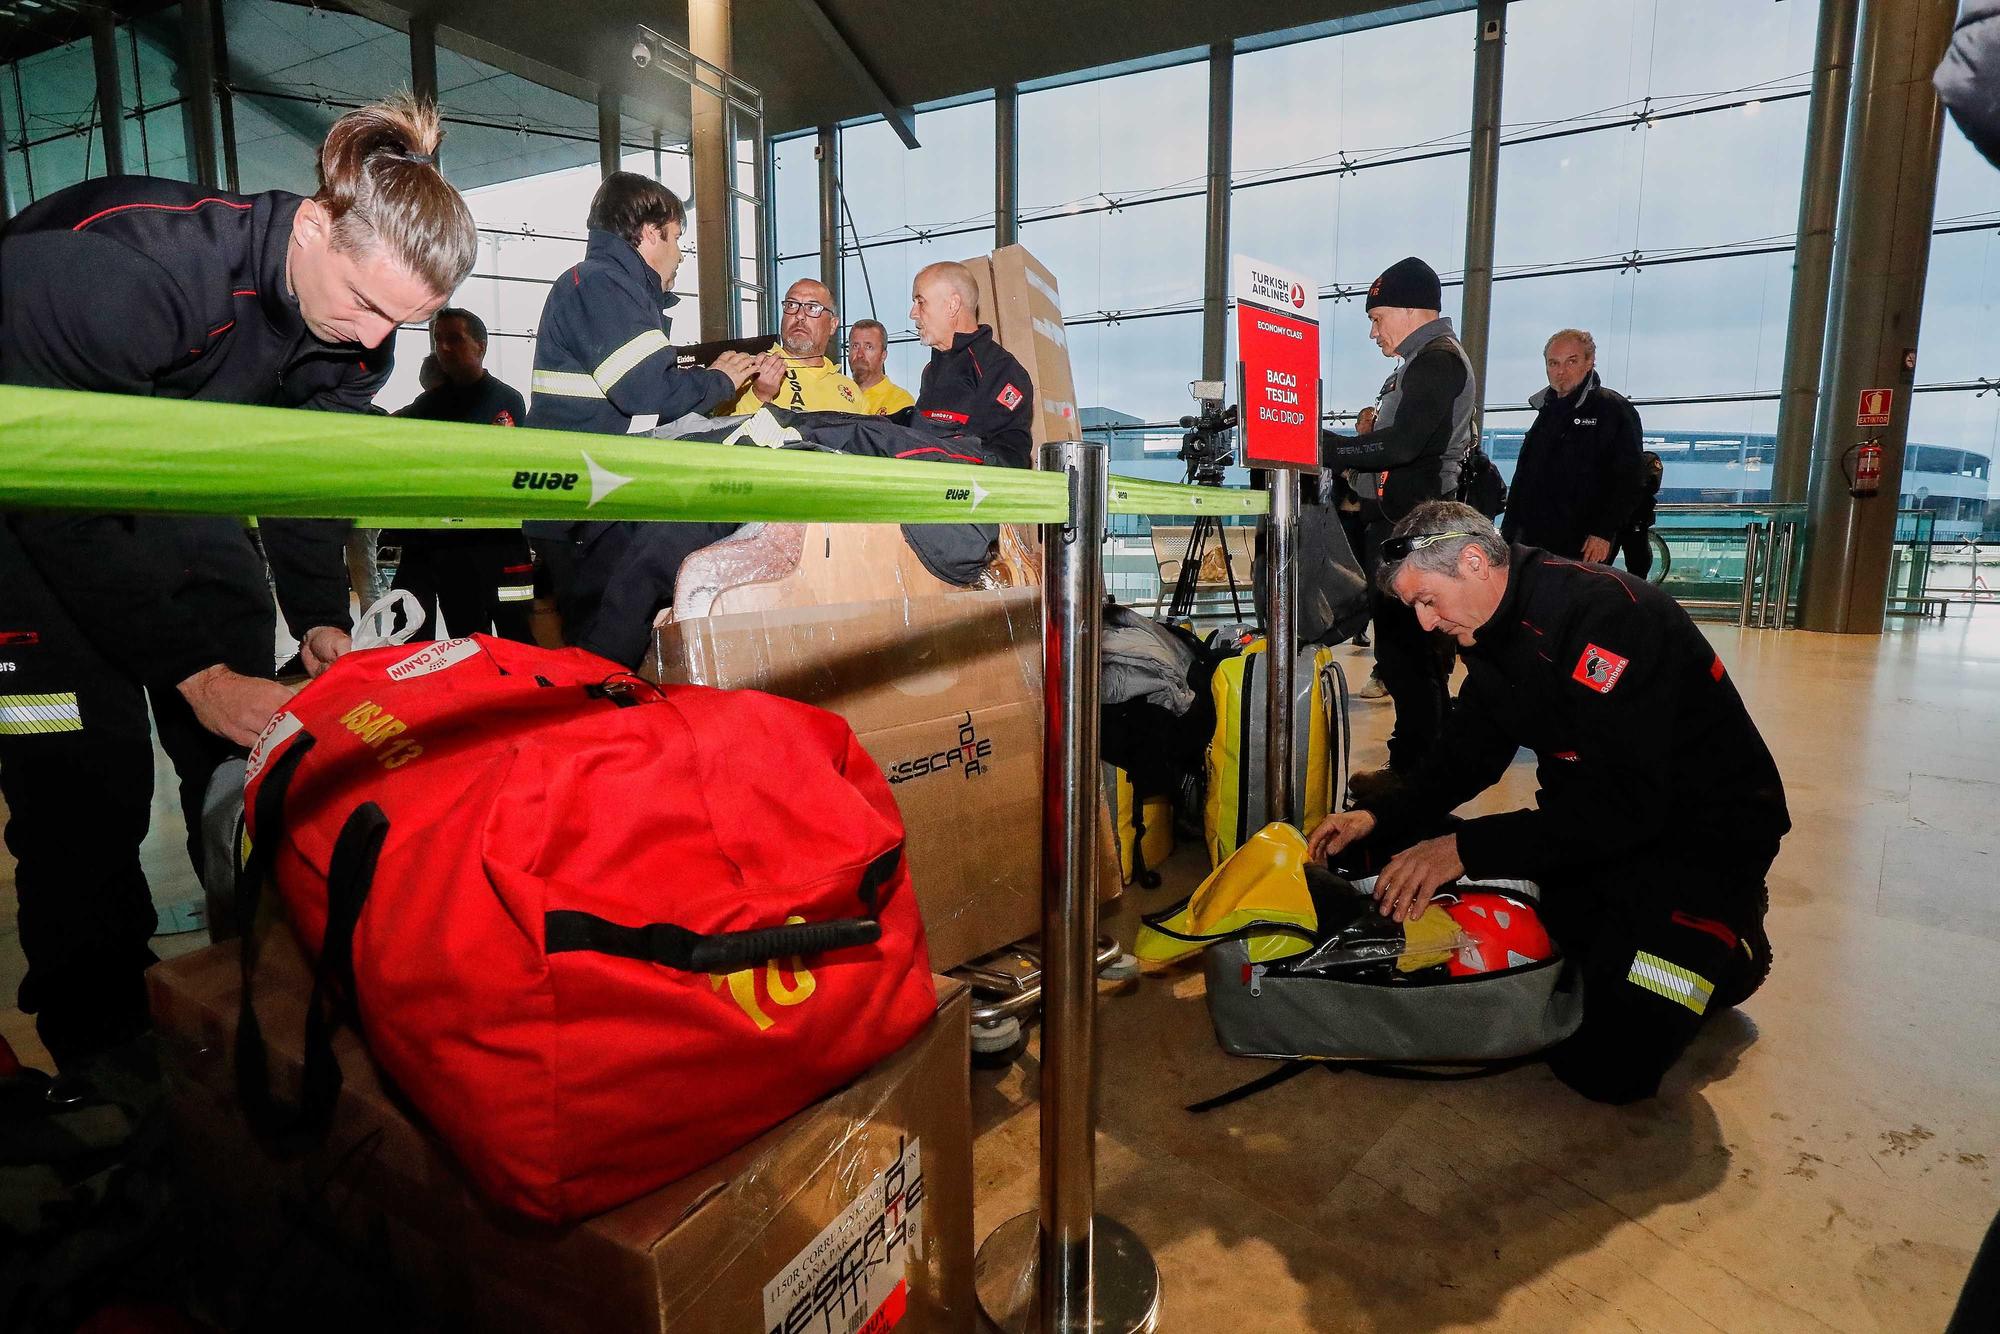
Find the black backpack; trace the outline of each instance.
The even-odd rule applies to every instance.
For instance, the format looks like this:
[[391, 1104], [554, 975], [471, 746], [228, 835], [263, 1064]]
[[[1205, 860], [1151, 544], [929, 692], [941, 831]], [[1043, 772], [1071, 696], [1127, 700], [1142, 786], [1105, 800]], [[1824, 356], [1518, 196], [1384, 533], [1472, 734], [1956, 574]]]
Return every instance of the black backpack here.
[[1461, 464], [1456, 499], [1471, 506], [1489, 519], [1494, 519], [1504, 510], [1507, 496], [1507, 486], [1498, 468], [1475, 439], [1469, 446]]

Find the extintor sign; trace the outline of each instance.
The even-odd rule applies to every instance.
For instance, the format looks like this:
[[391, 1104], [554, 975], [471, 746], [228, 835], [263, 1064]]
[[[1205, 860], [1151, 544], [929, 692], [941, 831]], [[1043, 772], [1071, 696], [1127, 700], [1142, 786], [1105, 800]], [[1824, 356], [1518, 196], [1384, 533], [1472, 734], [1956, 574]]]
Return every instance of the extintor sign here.
[[1889, 388], [1864, 389], [1860, 392], [1857, 416], [1857, 427], [1887, 427], [1890, 423], [1894, 391]]
[[1239, 411], [1244, 462], [1252, 466], [1318, 469], [1320, 441], [1320, 348], [1316, 285], [1299, 274], [1243, 256], [1234, 257], [1234, 270], [1241, 400]]

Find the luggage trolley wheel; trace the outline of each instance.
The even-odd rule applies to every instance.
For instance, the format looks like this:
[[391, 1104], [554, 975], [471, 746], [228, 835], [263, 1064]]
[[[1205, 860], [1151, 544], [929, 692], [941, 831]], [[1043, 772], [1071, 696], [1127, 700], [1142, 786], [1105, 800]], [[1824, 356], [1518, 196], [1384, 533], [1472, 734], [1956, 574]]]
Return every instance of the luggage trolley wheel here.
[[[1027, 1044], [1027, 1026], [1039, 1013], [1041, 1002], [1041, 961], [1037, 944], [1025, 941], [951, 970], [949, 975], [970, 985], [973, 989], [972, 1030], [972, 1064], [979, 1068], [1005, 1068], [1019, 1059]], [[1136, 964], [1115, 940], [1101, 936], [1097, 942], [1096, 969], [1101, 980], [1121, 980], [1136, 975]]]

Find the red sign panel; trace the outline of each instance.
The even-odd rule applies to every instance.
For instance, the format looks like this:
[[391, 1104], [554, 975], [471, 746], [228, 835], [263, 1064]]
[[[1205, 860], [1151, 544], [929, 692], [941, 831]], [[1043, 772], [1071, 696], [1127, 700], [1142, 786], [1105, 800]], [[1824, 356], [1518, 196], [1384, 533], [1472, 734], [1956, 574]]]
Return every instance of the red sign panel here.
[[1235, 261], [1241, 402], [1239, 410], [1245, 463], [1253, 466], [1317, 469], [1320, 461], [1319, 344], [1316, 288], [1298, 276], [1240, 256]]
[[1893, 390], [1886, 388], [1861, 390], [1856, 425], [1866, 427], [1883, 427], [1889, 425], [1893, 400]]

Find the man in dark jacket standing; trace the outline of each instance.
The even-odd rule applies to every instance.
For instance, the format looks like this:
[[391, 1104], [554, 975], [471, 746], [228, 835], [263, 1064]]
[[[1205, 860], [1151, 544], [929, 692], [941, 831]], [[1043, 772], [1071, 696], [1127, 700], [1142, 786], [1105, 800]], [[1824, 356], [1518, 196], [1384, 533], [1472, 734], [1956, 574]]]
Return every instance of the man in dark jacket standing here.
[[[1380, 580], [1426, 625], [1456, 639], [1468, 671], [1443, 738], [1416, 774], [1323, 821], [1310, 838], [1314, 856], [1328, 856], [1367, 836], [1403, 849], [1381, 872], [1374, 890], [1382, 912], [1403, 922], [1421, 915], [1436, 891], [1459, 878], [1528, 878], [1540, 884], [1543, 922], [1584, 980], [1582, 1027], [1549, 1058], [1557, 1077], [1593, 1099], [1620, 1103], [1646, 1098], [1713, 1012], [1747, 999], [1770, 967], [1765, 878], [1790, 823], [1778, 769], [1719, 657], [1682, 608], [1666, 593], [1627, 574], [1504, 543], [1488, 520], [1466, 505], [1435, 501], [1413, 510], [1385, 543]], [[1532, 808], [1453, 821], [1450, 813], [1498, 782], [1523, 746], [1536, 752], [1540, 790]]]
[[1559, 556], [1606, 564], [1643, 499], [1640, 477], [1641, 425], [1637, 412], [1623, 396], [1603, 386], [1595, 369], [1595, 340], [1584, 330], [1565, 328], [1544, 344], [1548, 385], [1528, 400], [1538, 413], [1524, 440], [1509, 491], [1501, 532], [1508, 542], [1541, 548]]
[[[1460, 466], [1476, 432], [1478, 394], [1469, 360], [1455, 338], [1450, 319], [1440, 317], [1441, 284], [1433, 268], [1413, 256], [1388, 268], [1371, 287], [1366, 302], [1371, 337], [1384, 356], [1400, 360], [1375, 408], [1370, 428], [1357, 436], [1323, 433], [1322, 464], [1329, 469], [1353, 471], [1370, 546], [1387, 537], [1391, 527], [1424, 501], [1455, 494]], [[1447, 661], [1410, 609], [1378, 590], [1374, 615], [1377, 671], [1394, 702], [1396, 717], [1388, 744], [1390, 772], [1413, 773], [1438, 736], [1447, 706]], [[1357, 793], [1369, 785], [1370, 775], [1357, 775]]]
[[[440, 615], [444, 629], [454, 636], [491, 632], [520, 642], [533, 643], [527, 614], [533, 597], [533, 558], [518, 526], [503, 528], [403, 529], [391, 539], [402, 551], [393, 587], [413, 593], [424, 610], [414, 641], [438, 639]], [[485, 322], [471, 310], [446, 306], [431, 318], [431, 338], [440, 380], [397, 414], [405, 418], [514, 427], [526, 419], [526, 405], [520, 393], [488, 372], [484, 364], [489, 339]]]
[[[667, 187], [631, 172], [607, 176], [591, 203], [586, 258], [553, 282], [538, 328], [528, 427], [636, 435], [685, 415], [724, 406], [774, 360], [725, 351], [711, 368], [679, 369], [668, 334], [673, 282], [682, 258], [683, 204]], [[735, 530], [734, 524], [532, 521], [523, 526], [550, 568], [568, 641], [634, 668], [643, 659], [656, 611], [671, 603], [674, 579], [685, 556]]]

